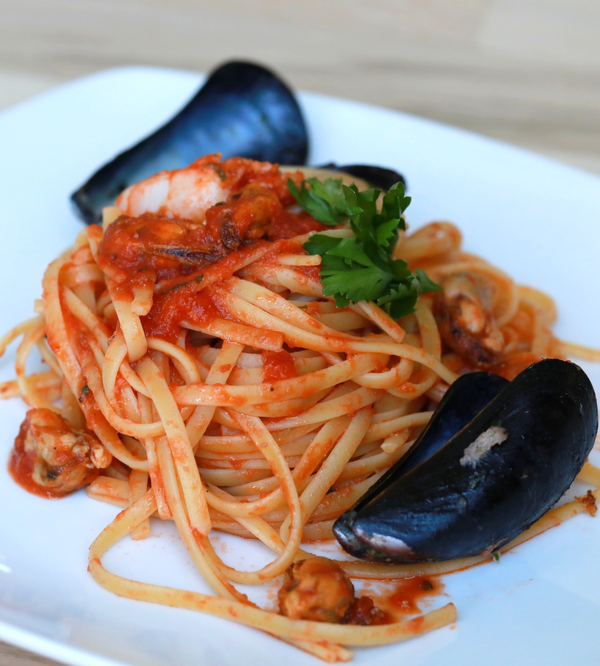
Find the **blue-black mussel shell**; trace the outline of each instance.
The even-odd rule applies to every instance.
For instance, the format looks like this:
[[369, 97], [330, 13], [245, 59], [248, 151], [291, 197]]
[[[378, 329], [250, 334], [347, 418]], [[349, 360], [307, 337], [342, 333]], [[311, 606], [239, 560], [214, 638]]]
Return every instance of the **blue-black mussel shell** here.
[[371, 186], [377, 188], [387, 191], [394, 185], [399, 182], [403, 183], [406, 189], [407, 184], [404, 176], [393, 169], [379, 166], [358, 164], [344, 165], [338, 165], [335, 163], [329, 163], [319, 167], [349, 174], [365, 181]]
[[[407, 456], [401, 460], [364, 495], [354, 507], [339, 518], [334, 527], [336, 538], [348, 552], [362, 559], [385, 562], [445, 561], [493, 552], [525, 530], [556, 503], [575, 479], [593, 446], [598, 427], [598, 410], [594, 390], [583, 370], [573, 363], [547, 358], [529, 367], [510, 382], [488, 373], [475, 373], [461, 377], [451, 386], [428, 425]], [[465, 461], [465, 449], [490, 428], [501, 429], [506, 438], [470, 463]]]
[[87, 224], [101, 222], [102, 208], [113, 204], [116, 198], [127, 186], [140, 181], [162, 170], [183, 168], [198, 158], [210, 153], [221, 152], [224, 159], [236, 156], [283, 164], [304, 165], [308, 150], [308, 135], [302, 113], [292, 92], [280, 78], [264, 67], [246, 62], [231, 62], [217, 68], [186, 106], [164, 125], [139, 143], [118, 155], [92, 175], [71, 197], [76, 211]]

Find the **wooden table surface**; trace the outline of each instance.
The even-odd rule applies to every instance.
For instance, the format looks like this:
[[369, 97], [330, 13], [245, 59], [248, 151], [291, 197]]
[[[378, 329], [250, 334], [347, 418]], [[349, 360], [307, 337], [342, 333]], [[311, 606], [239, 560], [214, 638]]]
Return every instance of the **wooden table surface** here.
[[[147, 64], [204, 71], [234, 56], [265, 62], [282, 74], [295, 87], [370, 102], [445, 122], [528, 148], [600, 174], [600, 2], [589, 0], [313, 0], [292, 3], [281, 0], [211, 0], [0, 0], [0, 110], [77, 77], [118, 65]], [[49, 665], [53, 662], [0, 642], [0, 664], [5, 666]]]

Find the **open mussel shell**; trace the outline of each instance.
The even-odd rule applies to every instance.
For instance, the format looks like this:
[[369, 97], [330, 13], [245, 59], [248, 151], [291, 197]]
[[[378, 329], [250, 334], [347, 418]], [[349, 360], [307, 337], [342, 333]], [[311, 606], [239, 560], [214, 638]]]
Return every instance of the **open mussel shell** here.
[[304, 164], [307, 155], [308, 141], [306, 125], [295, 97], [285, 83], [269, 70], [255, 64], [244, 62], [230, 62], [214, 70], [205, 83], [187, 105], [162, 127], [103, 166], [71, 196], [76, 212], [88, 224], [101, 222], [102, 208], [113, 204], [117, 196], [127, 187], [165, 169], [177, 169], [185, 167], [198, 158], [207, 154], [221, 152], [224, 159], [236, 156], [282, 164]]
[[[593, 387], [584, 372], [573, 363], [548, 358], [531, 366], [509, 383], [495, 379], [488, 372], [463, 376], [450, 388], [428, 426], [406, 458], [400, 461], [361, 498], [355, 506], [340, 517], [334, 527], [335, 535], [345, 550], [362, 559], [385, 562], [445, 561], [493, 552], [525, 530], [556, 503], [575, 479], [593, 446], [598, 426], [598, 409]], [[470, 416], [468, 403], [473, 402], [474, 410], [487, 400], [487, 405]], [[444, 440], [443, 445], [434, 453], [430, 452]]]
[[332, 162], [318, 167], [294, 166], [286, 166], [280, 167], [281, 171], [292, 171], [301, 170], [306, 179], [317, 178], [321, 180], [330, 179], [341, 179], [344, 185], [350, 185], [355, 183], [360, 190], [368, 189], [373, 187], [387, 191], [396, 183], [401, 182], [406, 186], [406, 179], [398, 172], [387, 168], [370, 165], [337, 165]]
[[378, 188], [387, 191], [397, 183], [401, 181], [406, 188], [406, 180], [404, 176], [398, 172], [392, 169], [378, 166], [357, 164], [349, 165], [338, 165], [334, 163], [330, 163], [320, 167], [323, 169], [348, 174], [368, 184], [368, 186]]
[[435, 453], [465, 426], [469, 423], [509, 384], [508, 380], [488, 372], [475, 372], [460, 377], [450, 386], [424, 431], [404, 457], [388, 470], [386, 474], [361, 497], [358, 504], [339, 518], [334, 527], [334, 532], [338, 540], [346, 550], [355, 556], [364, 559], [382, 559], [370, 545], [359, 540], [352, 530], [354, 521], [360, 506], [365, 506], [386, 488]]
[[301, 171], [305, 179], [317, 178], [322, 181], [329, 179], [341, 180], [344, 185], [349, 186], [355, 184], [359, 190], [363, 191], [372, 188], [382, 189], [385, 193], [394, 185], [399, 182], [405, 183], [404, 177], [397, 172], [390, 169], [368, 165], [336, 165], [331, 163], [326, 165], [317, 167], [294, 165], [288, 165], [280, 166], [280, 172], [290, 172]]

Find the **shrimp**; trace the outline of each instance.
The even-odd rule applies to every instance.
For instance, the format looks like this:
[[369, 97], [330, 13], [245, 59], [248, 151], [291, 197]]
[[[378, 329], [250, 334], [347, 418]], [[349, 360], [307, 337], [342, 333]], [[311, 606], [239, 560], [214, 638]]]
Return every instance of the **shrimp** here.
[[117, 199], [117, 211], [107, 226], [98, 251], [98, 265], [116, 283], [130, 282], [139, 290], [147, 290], [149, 284], [184, 277], [218, 262], [230, 253], [263, 239], [273, 241], [325, 228], [306, 213], [298, 215], [286, 210], [296, 202], [288, 187], [290, 178], [298, 186], [303, 180], [303, 172], [280, 172], [278, 165], [239, 158], [232, 158], [221, 162], [219, 153], [201, 158], [185, 169], [163, 172], [128, 188]]
[[260, 184], [288, 197], [286, 182], [290, 175], [296, 180], [301, 180], [301, 174], [280, 174], [277, 165], [259, 162], [242, 158], [232, 158], [221, 162], [221, 154], [212, 154], [199, 159], [183, 169], [161, 172], [124, 190], [116, 200], [116, 207], [128, 216], [137, 217], [145, 213], [153, 213], [169, 218], [181, 218], [204, 224], [207, 210], [218, 203], [225, 202], [231, 194], [251, 183]]

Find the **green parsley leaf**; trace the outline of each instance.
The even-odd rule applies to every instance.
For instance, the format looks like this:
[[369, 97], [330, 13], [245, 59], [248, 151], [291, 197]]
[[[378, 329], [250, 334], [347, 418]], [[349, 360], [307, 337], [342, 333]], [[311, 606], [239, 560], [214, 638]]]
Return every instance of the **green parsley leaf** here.
[[327, 257], [326, 263], [321, 272], [321, 280], [324, 295], [334, 295], [337, 307], [345, 307], [352, 303], [370, 300], [377, 300], [377, 295], [383, 295], [390, 281], [388, 275], [375, 266], [367, 267], [352, 267], [349, 271], [347, 265], [342, 268], [332, 266], [331, 258]]
[[406, 228], [401, 216], [404, 211], [411, 204], [411, 197], [405, 196], [405, 192], [404, 185], [400, 182], [390, 188], [390, 190], [383, 196], [382, 215], [387, 218], [400, 218], [401, 222], [401, 228], [404, 229]]
[[355, 238], [342, 238], [344, 239], [339, 239], [336, 245], [327, 251], [327, 256], [330, 257], [334, 256], [343, 258], [348, 265], [351, 266], [353, 261], [363, 266], [370, 267], [374, 265], [370, 258], [366, 255], [360, 242]]
[[492, 556], [495, 561], [498, 562], [500, 561], [500, 556], [498, 552], [494, 552]]
[[399, 219], [395, 218], [382, 223], [376, 230], [375, 234], [377, 243], [382, 246], [387, 248], [390, 244], [390, 239], [392, 239], [395, 231], [399, 224]]
[[337, 246], [340, 240], [341, 239], [319, 234], [318, 234], [310, 237], [308, 241], [303, 246], [304, 248], [309, 254], [314, 255], [318, 254], [323, 255], [329, 250]]
[[224, 181], [228, 178], [225, 172], [221, 166], [215, 163], [210, 162], [206, 165], [213, 167], [213, 168], [221, 180]]
[[418, 283], [419, 293], [428, 293], [442, 290], [442, 287], [436, 283], [433, 282], [421, 269], [417, 268], [416, 271], [416, 276]]
[[316, 178], [312, 178], [302, 181], [300, 191], [291, 178], [287, 180], [288, 189], [301, 207], [318, 221], [326, 225], [336, 225], [348, 217], [349, 213], [345, 197], [341, 188], [342, 180], [328, 179], [322, 182]]
[[161, 296], [162, 295], [177, 291], [181, 289], [186, 287], [195, 282], [200, 283], [203, 279], [203, 274], [198, 274], [194, 279], [177, 283], [170, 287], [160, 292]]
[[393, 258], [393, 252], [398, 239], [398, 232], [406, 228], [402, 215], [412, 200], [405, 194], [404, 184], [398, 183], [385, 193], [378, 204], [382, 191], [376, 188], [359, 191], [355, 184], [348, 186], [342, 185], [342, 181], [330, 179], [322, 182], [315, 178], [302, 182], [299, 190], [292, 180], [288, 180], [288, 188], [301, 207], [323, 224], [335, 225], [347, 218], [355, 238], [342, 238], [320, 234], [313, 235], [303, 246], [310, 255], [320, 255], [322, 259], [320, 275], [324, 295], [334, 296], [337, 307], [344, 307], [362, 301], [373, 301], [383, 308], [392, 318], [397, 319], [414, 312], [419, 295], [440, 290], [440, 286], [435, 283], [419, 268], [414, 274], [409, 270], [405, 261]]

